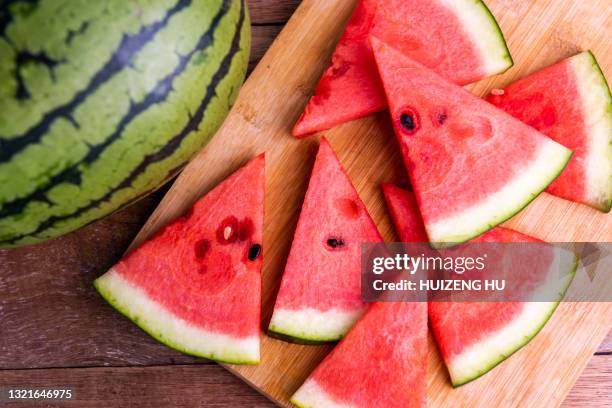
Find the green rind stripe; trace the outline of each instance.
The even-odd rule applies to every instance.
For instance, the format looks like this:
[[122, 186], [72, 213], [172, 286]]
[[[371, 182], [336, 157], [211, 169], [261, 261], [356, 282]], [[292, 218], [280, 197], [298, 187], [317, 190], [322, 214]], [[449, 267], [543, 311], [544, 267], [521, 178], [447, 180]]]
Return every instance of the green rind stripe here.
[[497, 20], [489, 8], [484, 1], [478, 0], [483, 9], [488, 16], [491, 24], [494, 28], [498, 35], [500, 41], [500, 45], [504, 50], [504, 58], [508, 63], [507, 67], [503, 70], [495, 73], [496, 74], [502, 74], [508, 70], [514, 65], [514, 61], [508, 47], [506, 39], [500, 26]]
[[36, 8], [38, 4], [39, 0], [3, 0], [0, 4], [0, 36], [3, 36], [5, 32], [7, 27], [13, 22], [13, 10], [16, 6], [23, 11], [26, 10], [32, 10]]
[[567, 166], [570, 160], [573, 155], [573, 151], [567, 150], [566, 158], [562, 166], [546, 180], [544, 182], [537, 191], [530, 192], [528, 196], [525, 197], [523, 202], [518, 204], [517, 207], [497, 217], [487, 224], [480, 226], [468, 235], [456, 236], [438, 241], [430, 242], [430, 246], [435, 249], [441, 249], [451, 247], [466, 242], [494, 228], [500, 224], [508, 220], [520, 212], [539, 196], [563, 171]]
[[73, 111], [101, 86], [114, 76], [123, 70], [126, 65], [136, 55], [163, 29], [172, 17], [187, 8], [191, 4], [191, 0], [178, 0], [174, 7], [167, 11], [162, 19], [142, 27], [140, 31], [134, 35], [124, 34], [119, 46], [113, 55], [91, 79], [85, 88], [76, 93], [71, 100], [64, 104], [56, 107], [44, 115], [42, 120], [28, 130], [24, 134], [11, 136], [5, 135], [0, 138], [0, 163], [8, 162], [16, 155], [28, 146], [39, 142], [48, 131], [53, 123], [60, 118], [68, 119], [78, 128], [78, 124], [73, 116]]
[[[44, 186], [52, 187], [51, 179], [71, 166], [88, 166], [92, 161], [83, 161], [92, 148], [96, 148], [115, 130], [121, 125], [120, 121], [132, 105], [140, 103], [149, 93], [165, 91], [155, 85], [172, 71], [179, 62], [180, 57], [193, 49], [203, 32], [207, 30], [222, 0], [193, 0], [193, 6], [172, 18], [153, 40], [124, 69], [87, 98], [73, 111], [78, 128], [66, 118], [56, 120], [40, 142], [30, 145], [11, 161], [0, 164], [0, 210], [9, 205], [6, 214], [14, 214], [19, 205], [10, 205], [12, 201], [23, 198]], [[34, 88], [34, 100], [19, 102], [11, 94], [9, 98], [0, 98], [0, 133], [6, 134], [12, 129], [18, 129], [28, 123], [31, 115], [24, 112], [31, 110], [48, 109], [45, 105], [49, 102], [41, 98], [41, 94], [48, 94], [54, 100], [64, 82], [72, 95], [75, 82], [80, 87], [90, 80], [80, 76], [89, 77], [87, 66], [99, 67], [100, 61], [84, 63], [81, 59], [83, 44], [93, 43], [92, 49], [103, 48], [102, 62], [106, 61], [114, 52], [98, 42], [100, 21], [89, 24], [98, 28], [90, 28], [87, 35], [78, 37], [73, 48], [56, 52], [47, 44], [39, 42], [33, 45], [33, 52], [45, 52], [56, 58], [65, 58], [68, 62], [57, 67], [58, 83], [40, 88]], [[182, 98], [171, 96], [175, 109], [166, 109], [160, 114], [158, 128], [176, 120], [177, 125], [167, 133], [159, 132], [149, 136], [149, 141], [156, 142], [166, 139], [179, 129], [179, 125], [186, 121], [184, 112], [197, 108], [199, 100], [188, 99], [190, 91], [181, 87]], [[158, 21], [177, 0], [153, 0], [146, 21]], [[90, 17], [86, 16], [57, 30], [63, 33], [78, 29]], [[76, 8], [75, 13], [84, 11], [68, 0], [50, 0], [40, 5], [64, 4], [66, 9]], [[15, 23], [22, 31], [11, 35], [17, 43], [24, 29], [31, 27], [20, 20]], [[215, 68], [217, 57], [212, 60], [210, 68], [205, 64], [200, 67], [200, 75], [204, 76]], [[7, 78], [3, 76], [2, 59], [0, 55], [0, 95]], [[127, 28], [122, 24], [127, 33], [138, 33], [140, 25]], [[83, 67], [78, 72], [66, 71], [66, 65]], [[129, 2], [128, 11], [137, 12], [137, 3]], [[220, 42], [229, 48], [230, 34]], [[18, 119], [14, 121], [3, 120], [3, 115], [10, 115]], [[28, 87], [35, 85], [34, 78], [28, 77]], [[78, 181], [78, 171], [77, 176], [72, 178], [67, 174], [66, 180]], [[123, 20], [122, 14], [126, 11], [121, 9], [116, 19]], [[135, 126], [130, 122], [128, 126], [128, 135]], [[40, 11], [26, 21], [39, 18]], [[64, 34], [58, 36], [63, 46]], [[112, 40], [111, 45], [117, 46], [120, 42]], [[46, 199], [39, 194], [40, 203]], [[43, 71], [42, 64], [34, 64]], [[131, 140], [142, 147], [142, 142]], [[124, 35], [120, 32], [115, 37], [120, 38]], [[61, 96], [59, 104], [66, 99]], [[45, 77], [44, 71], [38, 77]], [[13, 125], [7, 122], [20, 122]], [[97, 193], [90, 196], [97, 197]]]
[[463, 378], [456, 379], [451, 383], [455, 388], [468, 383], [482, 376], [487, 373], [507, 359], [528, 344], [534, 337], [538, 335], [550, 319], [565, 296], [575, 276], [578, 267], [579, 259], [577, 255], [574, 255], [574, 261], [568, 272], [569, 279], [568, 280], [567, 285], [560, 290], [558, 299], [551, 308], [548, 314], [543, 316], [539, 326], [532, 332], [525, 335], [523, 342], [516, 347], [499, 355], [484, 366], [481, 370]]
[[[169, 157], [176, 155], [185, 140], [190, 134], [209, 131], [211, 129], [200, 129], [202, 123], [206, 122], [210, 105], [219, 90], [218, 85], [228, 77], [243, 76], [250, 47], [250, 36], [246, 4], [242, 1], [240, 7], [240, 17], [235, 29], [229, 52], [225, 55], [212, 80], [208, 83], [203, 101], [199, 107], [179, 133], [160, 149], [145, 156], [134, 168], [128, 177], [108, 191], [101, 197], [85, 205], [66, 215], [54, 215], [41, 222], [32, 232], [22, 234], [0, 241], [0, 245], [20, 245], [34, 242], [69, 231], [76, 220], [85, 220], [82, 224], [97, 219], [96, 212], [108, 213], [120, 207], [125, 201], [115, 204], [111, 202], [116, 194], [128, 188], [132, 187], [144, 170], [163, 161]], [[238, 89], [232, 87], [230, 91], [230, 102], [234, 100]], [[214, 123], [212, 127], [216, 128], [221, 123]], [[226, 109], [227, 105], [215, 109]], [[179, 166], [184, 160], [177, 160]], [[200, 140], [201, 145], [207, 140]]]
[[147, 319], [130, 312], [125, 303], [126, 299], [120, 300], [118, 296], [105, 284], [104, 275], [94, 281], [93, 286], [104, 299], [116, 310], [145, 332], [161, 343], [175, 350], [188, 355], [210, 359], [218, 362], [230, 364], [250, 364], [248, 365], [258, 364], [260, 360], [255, 360], [247, 358], [236, 353], [230, 354], [214, 354], [200, 353], [194, 350], [188, 348], [176, 341], [171, 341], [159, 331], [152, 328], [150, 324], [147, 324]]
[[156, 104], [165, 102], [173, 88], [171, 83], [182, 74], [196, 52], [203, 51], [211, 45], [214, 32], [229, 9], [229, 3], [225, 2], [214, 17], [210, 26], [201, 37], [194, 49], [188, 53], [179, 57], [179, 62], [173, 71], [158, 81], [145, 98], [138, 102], [132, 103], [127, 112], [121, 119], [113, 132], [104, 141], [90, 146], [85, 158], [69, 166], [60, 172], [54, 175], [45, 182], [37, 186], [35, 190], [28, 194], [3, 203], [0, 208], [0, 218], [18, 214], [23, 211], [25, 206], [32, 201], [38, 201], [53, 205], [46, 193], [61, 183], [68, 183], [78, 186], [82, 184], [81, 172], [80, 168], [91, 165], [101, 156], [110, 145], [120, 138], [126, 128], [137, 116]]
[[[595, 56], [591, 50], [587, 50], [588, 53], [592, 61], [593, 66], [596, 71], [601, 82], [601, 86], [606, 90], [608, 103], [607, 104], [606, 110], [608, 114], [612, 114], [612, 94], [607, 80], [602, 69], [597, 60]], [[605, 213], [609, 213], [612, 208], [612, 199], [608, 199], [600, 202], [594, 207]], [[608, 197], [612, 196], [612, 191], [608, 191]], [[612, 145], [612, 135], [610, 135], [610, 145]], [[612, 187], [612, 181], [609, 186]]]
[[294, 335], [285, 333], [282, 329], [271, 325], [268, 329], [268, 335], [271, 337], [288, 342], [297, 344], [306, 345], [323, 345], [339, 341], [343, 338], [341, 337], [326, 339], [321, 339], [301, 337], [297, 337]]

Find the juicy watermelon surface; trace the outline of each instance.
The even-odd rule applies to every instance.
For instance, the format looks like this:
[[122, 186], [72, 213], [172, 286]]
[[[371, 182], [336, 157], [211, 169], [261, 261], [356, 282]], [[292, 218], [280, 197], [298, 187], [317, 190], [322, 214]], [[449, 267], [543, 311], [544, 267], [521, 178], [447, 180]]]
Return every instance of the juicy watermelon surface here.
[[[475, 379], [487, 372], [524, 346], [540, 331], [552, 315], [559, 302], [555, 301], [519, 302], [439, 302], [433, 301], [428, 304], [429, 320], [440, 354], [448, 369], [453, 385], [458, 386]], [[426, 242], [427, 239], [414, 194], [392, 185], [383, 185], [383, 191], [394, 224], [402, 242]], [[566, 259], [565, 270], [559, 269], [559, 255], [564, 256], [568, 254], [543, 249], [538, 245], [538, 255], [533, 260], [541, 264], [544, 272], [534, 279], [543, 279], [550, 275], [566, 272], [567, 279], [561, 283], [559, 301], [571, 282], [578, 262], [573, 255]], [[543, 242], [536, 239], [509, 229], [497, 227], [470, 242]], [[529, 280], [530, 276], [525, 276], [523, 280]]]
[[322, 138], [287, 262], [270, 324], [269, 331], [274, 334], [292, 338], [297, 341], [314, 342], [335, 341], [342, 337], [363, 312], [366, 305], [360, 298], [361, 266], [361, 244], [365, 242], [382, 242], [382, 238], [368, 212], [327, 140]]
[[501, 32], [494, 18], [482, 2], [463, 0], [455, 2], [442, 1], [400, 0], [381, 1], [375, 0], [361, 0], [354, 11], [333, 54], [331, 63], [320, 80], [312, 97], [294, 128], [294, 135], [300, 137], [382, 110], [387, 106], [384, 91], [380, 83], [368, 36], [372, 34], [397, 47], [401, 51], [452, 81], [461, 84], [466, 84], [490, 75], [505, 71], [513, 64]]
[[126, 256], [107, 273], [95, 281], [95, 286], [104, 298], [114, 307], [159, 341], [185, 353], [231, 363], [255, 363], [259, 361], [259, 351], [262, 243], [264, 200], [264, 158], [262, 154], [228, 178], [196, 203], [190, 211], [167, 226], [152, 238]]
[[488, 101], [572, 150], [574, 154], [568, 165], [562, 173], [545, 191], [566, 199], [586, 204], [605, 212], [609, 212], [612, 204], [612, 100], [607, 83], [593, 55], [586, 51], [541, 70], [487, 97]]
[[315, 370], [290, 400], [299, 407], [406, 407], [426, 407], [427, 335], [427, 306], [426, 302], [416, 303], [389, 303], [373, 303], [367, 311], [346, 336]]
[[434, 246], [464, 242], [492, 228], [520, 211], [554, 180], [563, 169], [571, 156], [571, 151], [460, 87], [445, 80], [430, 70], [377, 39], [372, 37], [374, 51], [389, 103], [391, 115], [396, 134], [419, 206], [428, 236]]

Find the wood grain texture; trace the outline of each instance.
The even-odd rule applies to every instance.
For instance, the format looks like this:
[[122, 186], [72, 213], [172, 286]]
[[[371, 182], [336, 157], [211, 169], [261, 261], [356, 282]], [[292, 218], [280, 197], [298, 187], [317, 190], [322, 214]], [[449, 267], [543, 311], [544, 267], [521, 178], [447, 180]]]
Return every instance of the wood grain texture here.
[[251, 52], [249, 60], [249, 74], [254, 69], [257, 64], [269, 47], [280, 31], [282, 30], [283, 26], [279, 25], [265, 25], [261, 26], [252, 26], [252, 43]]
[[248, 2], [252, 28], [252, 47], [249, 62], [248, 72], [250, 73], [257, 64], [274, 39], [300, 3], [300, 0], [284, 0], [280, 1], [260, 0], [249, 0]]
[[291, 16], [299, 4], [301, 0], [282, 0], [278, 1], [262, 0], [248, 0], [249, 11], [250, 13], [252, 25], [273, 24], [284, 25]]
[[[109, 368], [82, 368], [0, 371], [0, 389], [7, 387], [69, 387], [74, 389], [75, 397], [72, 401], [49, 403], [28, 403], [27, 407], [76, 407], [80, 408], [119, 407], [144, 408], [169, 407], [183, 408], [206, 407], [232, 407], [245, 406], [255, 408], [273, 407], [274, 404], [261, 395], [248, 388], [237, 378], [219, 366], [213, 365], [178, 365], [172, 366]], [[589, 408], [610, 406], [609, 390], [612, 386], [612, 356], [596, 356], [589, 363], [585, 372], [562, 405], [563, 408]], [[1, 405], [5, 407], [25, 407], [24, 402]]]
[[[267, 324], [303, 197], [317, 144], [316, 138], [297, 141], [289, 133], [326, 63], [355, 1], [305, 0], [255, 70], [243, 88], [233, 111], [215, 138], [183, 172], [133, 243], [137, 245], [170, 220], [180, 214], [198, 198], [257, 153], [265, 151], [267, 164], [266, 224], [264, 230], [266, 253], [263, 271], [263, 328]], [[537, 406], [544, 400], [549, 407], [559, 405], [609, 330], [612, 319], [612, 303], [566, 303], [561, 306], [541, 333], [526, 347], [485, 377], [456, 390], [451, 388], [432, 344], [428, 390], [430, 406]], [[592, 48], [608, 76], [612, 67], [612, 47], [605, 28], [612, 25], [612, 9], [608, 0], [581, 2], [566, 0], [517, 1], [492, 0], [488, 2], [506, 34], [517, 65], [505, 74], [485, 80], [471, 87], [472, 91], [481, 95], [493, 87], [502, 85], [581, 49]], [[401, 183], [405, 178], [385, 112], [336, 127], [326, 133], [370, 212], [387, 241], [394, 237], [379, 189], [380, 181]], [[512, 228], [549, 241], [612, 241], [612, 218], [583, 206], [543, 194], [523, 212], [507, 223]], [[264, 337], [262, 343], [262, 364], [254, 367], [228, 367], [248, 382], [283, 405], [330, 348], [294, 345]]]
[[605, 338], [598, 348], [597, 352], [600, 353], [612, 353], [612, 330], [610, 330]]
[[0, 390], [9, 387], [29, 388], [38, 387], [57, 388], [68, 387], [74, 390], [74, 399], [69, 401], [55, 402], [47, 401], [36, 403], [29, 401], [8, 404], [0, 399], [0, 406], [8, 408], [66, 407], [83, 408], [117, 407], [144, 408], [250, 407], [255, 408], [269, 408], [275, 406], [269, 400], [245, 386], [241, 381], [217, 365], [191, 366], [177, 365], [161, 367], [88, 368], [0, 371]]
[[191, 363], [198, 360], [166, 348], [147, 336], [125, 319], [118, 319], [115, 311], [97, 294], [92, 285], [93, 280], [119, 259], [130, 241], [157, 203], [162, 194], [154, 194], [123, 211], [71, 234], [35, 246], [0, 251], [0, 369], [15, 369], [70, 366], [137, 365]]
[[582, 376], [579, 378], [574, 387], [561, 406], [564, 408], [581, 408], [608, 407], [612, 407], [612, 356], [609, 355], [605, 356], [596, 356], [590, 360]]
[[[165, 407], [187, 408], [202, 407], [239, 407], [267, 408], [275, 405], [262, 395], [247, 387], [237, 378], [217, 365], [178, 365], [172, 366], [109, 368], [79, 368], [0, 371], [0, 389], [7, 387], [71, 387], [75, 393], [75, 398], [71, 401], [51, 403], [25, 403], [3, 404], [2, 407], [25, 407], [31, 408], [70, 407], [86, 408], [113, 407], [148, 408]], [[612, 356], [595, 356], [589, 363], [583, 375], [562, 405], [563, 408], [589, 408], [610, 406], [609, 390], [612, 386]]]

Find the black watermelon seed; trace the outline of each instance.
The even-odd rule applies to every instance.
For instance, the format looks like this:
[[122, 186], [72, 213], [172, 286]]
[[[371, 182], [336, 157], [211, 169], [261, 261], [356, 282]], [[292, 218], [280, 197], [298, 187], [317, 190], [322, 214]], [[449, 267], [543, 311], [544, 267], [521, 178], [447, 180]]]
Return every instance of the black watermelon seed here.
[[261, 245], [259, 244], [254, 244], [249, 248], [248, 255], [248, 259], [251, 261], [253, 261], [258, 258], [261, 252]]
[[420, 128], [420, 117], [417, 110], [408, 106], [401, 109], [401, 113], [399, 119], [399, 124], [404, 132], [411, 135], [417, 132]]
[[405, 113], [403, 113], [400, 118], [401, 123], [407, 130], [412, 131], [415, 129], [415, 122], [413, 116], [409, 114]]
[[327, 241], [327, 245], [331, 248], [335, 249], [336, 248], [344, 246], [344, 242], [342, 239], [338, 238], [329, 238]]

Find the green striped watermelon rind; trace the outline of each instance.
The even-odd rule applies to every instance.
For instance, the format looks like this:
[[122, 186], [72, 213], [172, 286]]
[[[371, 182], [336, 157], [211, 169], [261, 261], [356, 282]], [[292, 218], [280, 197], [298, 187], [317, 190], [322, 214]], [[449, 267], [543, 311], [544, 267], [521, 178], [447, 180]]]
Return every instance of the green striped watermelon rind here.
[[313, 380], [308, 378], [292, 396], [290, 399], [291, 403], [300, 408], [316, 408], [320, 407], [331, 408], [350, 408], [350, 406], [343, 405], [341, 406], [337, 405], [327, 393]]
[[[612, 131], [612, 98], [608, 84], [602, 70], [591, 50], [586, 50], [570, 57], [531, 76], [526, 77], [511, 85], [510, 89], [519, 83], [523, 90], [527, 91], [532, 88], [528, 84], [534, 81], [544, 81], [541, 76], [545, 71], [547, 75], [555, 75], [550, 69], [560, 69], [555, 67], [563, 67], [573, 79], [573, 87], [579, 96], [565, 102], [574, 104], [581, 112], [579, 120], [586, 137], [584, 141], [575, 140], [574, 143], [585, 143], [582, 147], [577, 149], [579, 156], [574, 158], [570, 163], [568, 171], [575, 172], [579, 171], [580, 176], [584, 177], [577, 186], [572, 177], [566, 178], [562, 175], [549, 193], [556, 195], [558, 191], [561, 198], [587, 205], [606, 213], [610, 211], [612, 204]], [[549, 95], [551, 102], [555, 105], [555, 95]], [[545, 128], [544, 133], [548, 134], [553, 130]], [[510, 96], [510, 100], [515, 100], [515, 96]], [[551, 134], [553, 141], [558, 139]], [[566, 143], [562, 140], [558, 140], [561, 144]], [[489, 95], [487, 99], [496, 97]], [[571, 191], [574, 187], [579, 191]], [[578, 171], [577, 167], [583, 168]]]
[[[340, 341], [351, 327], [358, 319], [364, 310], [358, 310], [349, 312], [327, 311], [320, 311], [312, 309], [298, 311], [284, 310], [276, 310], [269, 325], [268, 332], [270, 336], [283, 340], [298, 344], [308, 344], [313, 345]], [[324, 322], [341, 322], [341, 324], [331, 328], [323, 328]], [[305, 319], [309, 321], [308, 327], [301, 326], [295, 324], [296, 321]], [[280, 317], [284, 312], [295, 315]], [[298, 315], [302, 314], [301, 319]]]
[[293, 334], [289, 334], [283, 333], [282, 329], [271, 325], [268, 329], [268, 335], [273, 338], [287, 342], [303, 345], [321, 345], [326, 344], [332, 342], [339, 341], [342, 337], [335, 338], [331, 339], [317, 338], [312, 338], [304, 336], [300, 337]]
[[550, 303], [550, 308], [545, 315], [543, 315], [540, 323], [533, 331], [523, 334], [523, 339], [514, 347], [510, 349], [501, 351], [484, 364], [481, 369], [469, 375], [455, 378], [451, 377], [452, 384], [455, 388], [466, 384], [482, 376], [487, 373], [528, 344], [545, 326], [552, 316], [564, 297], [575, 276], [579, 261], [579, 257], [574, 253], [570, 253], [574, 260], [568, 270], [566, 284], [559, 290], [559, 300], [551, 302], [536, 302], [539, 303]]
[[566, 149], [567, 151], [564, 157], [563, 164], [552, 171], [548, 177], [539, 185], [537, 189], [529, 193], [529, 195], [513, 209], [491, 218], [491, 223], [482, 228], [477, 228], [473, 230], [468, 234], [456, 235], [441, 237], [431, 237], [430, 247], [440, 249], [450, 247], [470, 240], [488, 231], [511, 218], [520, 212], [525, 208], [543, 192], [563, 171], [569, 162], [573, 154], [571, 150]]
[[[591, 50], [586, 50], [590, 58], [593, 69], [600, 84], [593, 84], [601, 89], [605, 89], [607, 97], [607, 102], [605, 110], [609, 120], [612, 116], [612, 94], [606, 78], [595, 56]], [[608, 180], [608, 197], [605, 201], [594, 207], [605, 213], [609, 213], [612, 208], [612, 173]], [[608, 154], [612, 153], [612, 133], [609, 137], [608, 146]], [[612, 161], [612, 157], [607, 157], [609, 162]]]
[[[34, 50], [19, 39], [23, 36], [25, 24], [34, 24], [30, 19], [40, 20], [56, 3], [49, 1], [29, 9], [27, 14], [4, 21], [0, 28], [0, 49], [9, 49], [1, 58], [12, 65], [17, 51], [31, 59], [26, 68], [16, 67], [15, 76], [27, 76], [31, 67], [49, 71], [47, 75], [57, 75], [57, 83], [62, 85], [64, 76], [70, 80], [64, 95], [54, 91], [57, 87], [52, 81], [45, 92], [54, 95], [54, 99], [42, 98], [40, 89], [26, 82], [36, 99], [15, 102], [16, 98], [4, 98], [17, 86], [10, 70], [0, 88], [0, 116], [24, 118], [23, 122], [0, 120], [3, 147], [0, 151], [0, 246], [17, 246], [35, 243], [69, 232], [115, 211], [153, 191], [179, 172], [184, 165], [210, 138], [221, 123], [235, 99], [246, 72], [250, 47], [250, 21], [245, 0], [222, 0], [205, 3], [187, 0], [166, 1], [160, 0], [138, 14], [132, 12], [137, 5], [119, 2], [113, 21], [107, 24], [103, 52], [91, 54], [91, 41], [99, 41], [100, 21], [75, 16], [90, 23], [75, 32], [74, 23], [57, 23], [72, 46], [63, 45], [60, 55], [45, 55], [46, 49]], [[55, 70], [45, 58], [63, 58]], [[40, 112], [25, 108], [38, 104], [40, 99], [45, 103]], [[147, 64], [153, 51], [163, 63]], [[51, 114], [47, 126], [35, 115]], [[27, 37], [44, 43], [40, 34]], [[90, 85], [99, 74], [103, 82]], [[82, 61], [82, 55], [91, 55], [91, 61]], [[0, 7], [5, 8], [16, 2], [8, 2]], [[89, 47], [83, 48], [83, 41], [89, 41]], [[30, 116], [20, 114], [24, 109]]]
[[[183, 325], [182, 319], [161, 309], [156, 318], [147, 318], [147, 314], [140, 310], [144, 305], [138, 305], [136, 298], [147, 297], [140, 293], [136, 293], [134, 288], [123, 279], [118, 278], [119, 273], [112, 269], [104, 275], [94, 281], [93, 285], [100, 295], [115, 309], [152, 337], [161, 343], [175, 350], [185, 354], [208, 359], [223, 363], [253, 365], [259, 363], [259, 341], [257, 337], [257, 351], [250, 355], [239, 347], [232, 351], [227, 351], [227, 342], [224, 350], [203, 352], [195, 347], [191, 347], [181, 343], [181, 337], [184, 333], [178, 334], [170, 327], [164, 327], [160, 315], [166, 313], [173, 322], [173, 326]], [[203, 348], [215, 348], [207, 343], [207, 336], [220, 336], [199, 329], [198, 339]], [[146, 303], [154, 302], [147, 298]]]
[[[471, 17], [477, 16], [483, 18], [483, 24], [469, 24], [470, 30], [483, 32], [478, 32], [477, 41], [489, 41], [488, 45], [481, 50], [486, 65], [487, 59], [493, 56], [490, 61], [499, 65], [487, 70], [487, 75], [494, 75], [504, 73], [514, 65], [514, 62], [510, 52], [505, 38], [497, 20], [484, 1], [480, 0], [476, 0], [473, 5], [474, 9], [474, 13], [470, 14]], [[457, 11], [467, 10], [468, 6], [464, 5], [457, 5], [461, 8]]]

